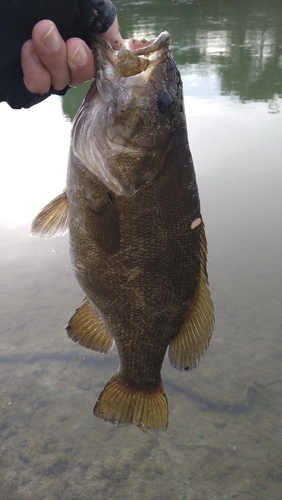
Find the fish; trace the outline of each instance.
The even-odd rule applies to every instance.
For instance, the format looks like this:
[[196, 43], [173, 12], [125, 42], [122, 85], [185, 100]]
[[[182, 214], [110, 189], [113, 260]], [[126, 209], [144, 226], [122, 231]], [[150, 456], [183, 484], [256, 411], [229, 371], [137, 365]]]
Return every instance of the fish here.
[[166, 430], [168, 425], [168, 403], [161, 377], [161, 368], [167, 352], [170, 364], [178, 370], [189, 371], [198, 365], [209, 345], [214, 325], [214, 310], [210, 292], [207, 271], [207, 243], [202, 216], [194, 166], [188, 140], [181, 77], [170, 48], [170, 34], [164, 32], [152, 39], [129, 39], [119, 51], [114, 51], [105, 39], [97, 35], [93, 40], [93, 52], [97, 69], [95, 78], [74, 120], [73, 124], [65, 190], [40, 211], [32, 223], [31, 235], [48, 238], [69, 232], [69, 250], [75, 276], [86, 296], [66, 326], [67, 336], [82, 347], [106, 354], [116, 345], [119, 358], [119, 367], [101, 393], [94, 407], [94, 415], [118, 426], [134, 424], [143, 431], [157, 434]]

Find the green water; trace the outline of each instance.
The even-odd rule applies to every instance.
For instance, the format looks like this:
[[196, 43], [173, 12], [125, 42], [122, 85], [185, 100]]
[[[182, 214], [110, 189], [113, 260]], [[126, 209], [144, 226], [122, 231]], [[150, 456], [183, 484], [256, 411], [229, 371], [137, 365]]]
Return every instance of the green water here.
[[178, 1], [139, 1], [132, 2], [116, 1], [123, 36], [151, 36], [165, 29], [171, 33], [173, 50], [183, 79], [189, 139], [195, 164], [209, 246], [208, 268], [216, 314], [216, 325], [211, 344], [202, 363], [193, 373], [181, 373], [171, 368], [166, 359], [162, 375], [169, 402], [170, 418], [168, 430], [158, 437], [146, 435], [135, 427], [117, 428], [94, 417], [92, 411], [96, 399], [118, 365], [116, 350], [105, 356], [90, 352], [73, 344], [66, 336], [64, 326], [84, 297], [72, 274], [68, 253], [68, 239], [40, 240], [28, 237], [29, 222], [40, 208], [63, 189], [71, 125], [68, 117], [73, 117], [86, 88], [68, 92], [64, 100], [54, 97], [30, 110], [12, 111], [4, 104], [0, 105], [1, 154], [0, 209], [0, 291], [1, 295], [0, 408], [0, 498], [4, 500], [48, 499], [77, 500], [172, 500], [280, 500], [282, 484], [282, 437], [281, 420], [282, 390], [281, 345], [282, 321], [282, 237], [281, 233], [282, 143], [282, 3], [278, 1]]

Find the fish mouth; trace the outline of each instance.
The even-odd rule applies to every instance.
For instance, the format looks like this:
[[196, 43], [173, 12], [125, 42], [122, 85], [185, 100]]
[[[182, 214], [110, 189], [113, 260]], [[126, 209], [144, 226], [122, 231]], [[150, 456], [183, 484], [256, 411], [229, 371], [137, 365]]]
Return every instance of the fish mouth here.
[[105, 80], [127, 87], [134, 85], [140, 84], [147, 81], [153, 68], [160, 62], [169, 51], [170, 39], [170, 34], [165, 30], [156, 37], [152, 39], [140, 39], [132, 38], [124, 41], [124, 46], [118, 51], [114, 51], [108, 41], [98, 35], [94, 37], [94, 47], [93, 49], [95, 61], [97, 65], [96, 81], [98, 90], [103, 99], [107, 101], [104, 89], [105, 85]]
[[154, 65], [167, 53], [170, 42], [170, 35], [167, 31], [161, 33], [158, 37], [149, 40], [145, 39], [138, 40], [133, 38], [128, 40], [126, 44], [128, 48], [121, 48], [117, 54], [117, 71], [120, 76], [128, 77], [133, 76], [147, 70], [150, 67]]

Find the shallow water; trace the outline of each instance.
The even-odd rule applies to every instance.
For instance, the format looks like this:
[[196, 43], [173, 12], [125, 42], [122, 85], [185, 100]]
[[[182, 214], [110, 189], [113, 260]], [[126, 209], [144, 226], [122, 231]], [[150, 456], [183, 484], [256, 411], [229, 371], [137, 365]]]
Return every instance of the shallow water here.
[[1, 341], [0, 364], [0, 470], [1, 498], [6, 500], [45, 499], [83, 499], [210, 500], [260, 500], [281, 498], [282, 472], [281, 390], [282, 386], [281, 349], [282, 313], [281, 219], [282, 153], [282, 38], [281, 31], [282, 11], [280, 2], [171, 1], [157, 0], [152, 8], [148, 1], [134, 1], [129, 8], [119, 0], [120, 22], [124, 36], [150, 36], [164, 29], [171, 31], [173, 48], [183, 78], [189, 138], [195, 164], [209, 246], [209, 275], [216, 312], [216, 325], [211, 344], [202, 363], [193, 373], [179, 373], [164, 362], [163, 379], [169, 401], [170, 419], [168, 430], [158, 437], [144, 434], [135, 427], [117, 428], [94, 417], [92, 411], [96, 398], [119, 364], [115, 350], [106, 356], [90, 352], [73, 344], [65, 335], [64, 326], [84, 296], [73, 277], [68, 254], [68, 238], [41, 240], [29, 237], [29, 222], [40, 208], [63, 189], [71, 125], [67, 116], [73, 116], [85, 90], [70, 91], [64, 100], [54, 97], [29, 110], [14, 111], [0, 104], [1, 153], [0, 210], [0, 245]]

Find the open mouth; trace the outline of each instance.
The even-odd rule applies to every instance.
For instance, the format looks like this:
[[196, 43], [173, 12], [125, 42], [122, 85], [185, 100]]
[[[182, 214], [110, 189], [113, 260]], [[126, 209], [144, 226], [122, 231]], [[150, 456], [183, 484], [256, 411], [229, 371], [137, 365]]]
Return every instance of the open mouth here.
[[[140, 40], [132, 38], [125, 41], [125, 46], [118, 51], [114, 51], [108, 42], [103, 38], [99, 36], [94, 37], [94, 56], [100, 63], [101, 75], [102, 79], [113, 80], [114, 75], [111, 73], [108, 64], [113, 67], [118, 74], [114, 76], [124, 77], [129, 77], [137, 75], [145, 71], [150, 67], [154, 66], [169, 51], [170, 37], [169, 33], [165, 31], [155, 38], [151, 39], [142, 39]], [[98, 68], [97, 74], [100, 72]]]
[[170, 40], [170, 36], [168, 32], [162, 32], [157, 38], [148, 40], [144, 39], [141, 40], [131, 39], [127, 41], [128, 48], [122, 48], [117, 54], [117, 70], [119, 75], [127, 77], [132, 76], [146, 70], [150, 66], [156, 63], [168, 50]]

